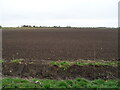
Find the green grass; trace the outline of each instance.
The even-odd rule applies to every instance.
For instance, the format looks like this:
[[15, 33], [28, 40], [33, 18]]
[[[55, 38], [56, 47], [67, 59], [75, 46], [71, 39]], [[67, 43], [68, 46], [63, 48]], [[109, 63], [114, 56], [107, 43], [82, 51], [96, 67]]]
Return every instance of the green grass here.
[[115, 66], [120, 65], [120, 62], [106, 61], [96, 61], [86, 60], [83, 60], [74, 62], [66, 61], [51, 61], [50, 63], [51, 65], [55, 65], [61, 68], [68, 68], [69, 66], [76, 65], [80, 66], [89, 65], [102, 65]]
[[118, 80], [105, 80], [107, 81], [103, 80], [96, 80], [92, 81], [81, 78], [77, 78], [73, 80], [50, 80], [46, 79], [42, 80], [38, 79], [27, 79], [27, 80], [19, 78], [3, 78], [2, 83], [2, 87], [5, 88], [119, 88], [118, 85]]
[[50, 64], [55, 65], [61, 68], [67, 68], [72, 65], [74, 64], [72, 62], [64, 61], [60, 62], [56, 61], [52, 61], [51, 63], [50, 61]]
[[6, 62], [4, 60], [0, 60], [0, 63]]
[[11, 60], [11, 63], [19, 63], [25, 60], [21, 59], [14, 59], [16, 60]]
[[115, 66], [119, 64], [118, 62], [101, 62], [89, 63], [76, 62], [74, 64], [81, 66], [86, 65], [106, 65], [111, 66]]

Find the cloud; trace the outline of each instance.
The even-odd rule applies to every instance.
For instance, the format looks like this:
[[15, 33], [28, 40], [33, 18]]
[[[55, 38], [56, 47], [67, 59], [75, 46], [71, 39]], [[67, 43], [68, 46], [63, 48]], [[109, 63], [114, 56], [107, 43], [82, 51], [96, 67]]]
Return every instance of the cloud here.
[[64, 26], [68, 25], [75, 26], [86, 26], [86, 27], [91, 25], [92, 26], [103, 26], [113, 27], [113, 26], [117, 27], [118, 9], [117, 11], [118, 5], [118, 1], [120, 0], [1, 0], [1, 4], [2, 18], [2, 25], [5, 26], [16, 26], [26, 24], [47, 25], [45, 26], [54, 25], [60, 25]]

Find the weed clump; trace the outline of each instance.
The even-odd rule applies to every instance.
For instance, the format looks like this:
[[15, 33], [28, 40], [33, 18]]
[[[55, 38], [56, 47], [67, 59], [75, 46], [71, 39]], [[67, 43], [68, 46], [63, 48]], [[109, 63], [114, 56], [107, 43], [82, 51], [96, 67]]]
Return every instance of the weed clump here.
[[24, 61], [23, 59], [14, 59], [16, 60], [11, 60], [11, 63], [20, 63]]

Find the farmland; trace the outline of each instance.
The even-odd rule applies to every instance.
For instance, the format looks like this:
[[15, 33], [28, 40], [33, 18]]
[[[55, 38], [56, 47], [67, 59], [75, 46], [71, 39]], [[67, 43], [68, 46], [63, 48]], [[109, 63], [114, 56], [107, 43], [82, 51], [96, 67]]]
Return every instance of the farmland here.
[[[19, 28], [13, 29], [9, 28], [8, 30], [7, 28], [2, 30], [3, 39], [2, 43], [3, 47], [2, 56], [3, 60], [0, 61], [3, 65], [3, 76], [6, 77], [11, 77], [28, 78], [49, 79], [48, 82], [57, 82], [61, 83], [62, 82], [58, 80], [64, 80], [65, 83], [67, 81], [65, 80], [70, 80], [76, 83], [76, 77], [80, 79], [81, 84], [77, 82], [79, 88], [82, 87], [82, 80], [86, 82], [90, 82], [88, 83], [83, 87], [94, 87], [93, 83], [91, 82], [97, 82], [93, 80], [103, 81], [101, 82], [106, 83], [107, 83], [108, 87], [113, 87], [117, 87], [117, 82], [113, 82], [115, 80], [118, 80], [119, 67], [118, 66], [120, 63], [117, 61], [118, 57], [118, 33], [117, 29], [113, 28]], [[4, 85], [8, 85], [4, 83], [5, 80], [5, 83], [7, 79], [12, 80], [8, 78], [4, 78], [3, 81]], [[103, 87], [101, 88], [107, 87], [105, 83], [105, 86], [94, 86], [97, 87]], [[109, 81], [110, 80], [114, 80], [108, 83], [105, 81]], [[115, 85], [113, 86], [110, 84], [111, 82]], [[31, 84], [31, 85], [35, 86], [37, 84]], [[79, 78], [84, 78], [86, 79], [84, 80]], [[36, 87], [39, 87], [38, 83]], [[28, 83], [30, 82], [26, 81], [24, 81]], [[67, 83], [68, 86], [65, 87], [70, 87]], [[49, 80], [53, 80], [53, 81], [49, 81]], [[10, 87], [9, 84], [8, 87]], [[41, 81], [44, 82], [46, 81]], [[53, 87], [55, 86], [50, 86]]]
[[51, 29], [47, 28], [49, 29], [26, 29], [20, 30], [22, 29], [14, 30], [3, 30], [3, 59], [8, 60], [17, 59], [34, 60], [76, 60], [80, 59], [89, 60], [116, 60], [117, 58], [117, 50], [118, 52], [117, 43], [118, 42], [117, 35], [117, 29], [79, 29], [67, 28], [69, 29], [63, 28], [57, 28]]

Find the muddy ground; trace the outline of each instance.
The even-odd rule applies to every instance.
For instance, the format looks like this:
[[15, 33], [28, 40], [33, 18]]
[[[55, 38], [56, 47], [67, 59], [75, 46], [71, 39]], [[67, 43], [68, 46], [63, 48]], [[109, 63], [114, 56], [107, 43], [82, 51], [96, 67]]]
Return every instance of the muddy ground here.
[[52, 65], [48, 63], [45, 62], [47, 61], [40, 61], [38, 62], [34, 61], [33, 63], [33, 60], [31, 64], [31, 62], [13, 63], [9, 62], [5, 63], [3, 63], [3, 75], [6, 76], [12, 76], [24, 78], [32, 78], [49, 79], [58, 79], [56, 80], [74, 79], [78, 77], [85, 78], [90, 80], [99, 79], [105, 79], [103, 80], [111, 79], [115, 79], [119, 78], [118, 73], [119, 73], [118, 70], [119, 70], [118, 66], [111, 66], [103, 65], [105, 66], [99, 65], [101, 66], [95, 65], [87, 65], [83, 66], [73, 65], [67, 68], [61, 68], [55, 65]]

